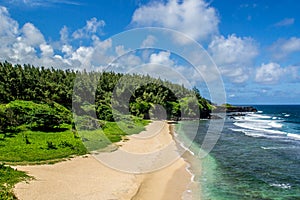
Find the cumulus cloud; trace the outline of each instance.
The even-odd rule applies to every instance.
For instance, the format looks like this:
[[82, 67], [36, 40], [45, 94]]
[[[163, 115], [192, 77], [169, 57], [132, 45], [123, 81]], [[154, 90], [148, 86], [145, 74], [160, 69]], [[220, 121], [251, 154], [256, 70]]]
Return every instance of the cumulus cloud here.
[[44, 43], [45, 43], [45, 41], [44, 37], [40, 31], [32, 24], [30, 23], [26, 23], [22, 28], [21, 33], [22, 31], [22, 36], [21, 36], [23, 41], [28, 45], [35, 47], [40, 45]]
[[284, 58], [293, 53], [296, 52], [300, 51], [300, 38], [294, 37], [292, 37], [288, 39], [280, 39], [276, 41], [276, 42], [272, 44], [270, 48], [271, 52], [273, 52], [273, 57], [276, 59], [280, 59]]
[[52, 57], [54, 53], [54, 51], [52, 47], [52, 46], [45, 44], [40, 44], [40, 49], [42, 52], [42, 56], [45, 57]]
[[154, 53], [150, 55], [150, 61], [148, 61], [152, 64], [157, 64], [167, 66], [173, 66], [174, 64], [174, 60], [173, 62], [170, 58], [171, 53], [169, 52], [163, 51], [158, 52], [160, 53]]
[[218, 26], [219, 20], [215, 9], [211, 7], [207, 3], [202, 0], [185, 0], [181, 2], [176, 0], [170, 0], [165, 3], [156, 1], [141, 7], [136, 10], [133, 15], [132, 20], [132, 24], [136, 26], [142, 27], [147, 26], [154, 26], [168, 28], [177, 30], [186, 34], [194, 39], [199, 40], [206, 40], [210, 36], [218, 32]]
[[282, 67], [277, 63], [271, 62], [267, 64], [262, 64], [258, 69], [257, 67], [256, 72], [255, 81], [259, 83], [268, 84], [275, 84], [279, 82], [280, 80], [285, 79], [291, 81], [298, 78], [298, 72], [297, 67], [289, 66], [291, 67]]
[[251, 67], [254, 59], [258, 54], [258, 50], [257, 46], [255, 42], [252, 38], [246, 37], [241, 38], [234, 35], [230, 35], [226, 38], [223, 36], [218, 36], [213, 39], [209, 45], [208, 50], [214, 61], [220, 69], [222, 74], [231, 78], [232, 82], [241, 83], [245, 82], [249, 77], [249, 72], [248, 74], [249, 67]]
[[17, 34], [18, 30], [18, 24], [15, 20], [11, 19], [8, 11], [7, 8], [3, 7], [0, 6], [0, 33], [1, 37], [0, 39], [4, 37], [13, 37]]
[[[87, 21], [84, 27], [75, 31], [73, 34], [73, 38], [69, 38], [69, 32], [67, 27], [65, 26], [61, 29], [60, 34], [61, 36], [59, 41], [51, 43], [47, 42], [40, 30], [31, 23], [26, 23], [20, 28], [18, 22], [11, 18], [6, 7], [0, 7], [0, 61], [6, 60], [15, 64], [20, 64], [29, 63], [38, 66], [50, 66], [62, 68], [72, 68], [76, 69], [85, 68], [89, 68], [94, 66], [98, 66], [113, 59], [110, 56], [105, 54], [108, 49], [112, 47], [112, 41], [110, 40], [101, 41], [97, 35], [101, 31], [100, 29], [105, 25], [104, 21], [93, 18]], [[91, 39], [92, 43], [86, 46], [79, 45], [78, 47], [73, 46], [74, 38], [79, 39]]]

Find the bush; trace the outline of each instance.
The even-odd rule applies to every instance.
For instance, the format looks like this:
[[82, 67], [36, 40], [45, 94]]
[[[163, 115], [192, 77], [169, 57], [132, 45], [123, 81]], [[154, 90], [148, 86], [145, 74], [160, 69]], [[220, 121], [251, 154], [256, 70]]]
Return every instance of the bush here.
[[37, 103], [30, 101], [25, 101], [17, 100], [5, 105], [0, 105], [0, 117], [1, 127], [0, 127], [3, 132], [8, 132], [17, 127], [25, 124], [27, 128], [37, 130], [52, 130], [58, 128], [63, 123], [71, 124], [72, 119], [72, 115], [70, 111], [66, 108], [54, 102], [42, 103], [44, 102]]

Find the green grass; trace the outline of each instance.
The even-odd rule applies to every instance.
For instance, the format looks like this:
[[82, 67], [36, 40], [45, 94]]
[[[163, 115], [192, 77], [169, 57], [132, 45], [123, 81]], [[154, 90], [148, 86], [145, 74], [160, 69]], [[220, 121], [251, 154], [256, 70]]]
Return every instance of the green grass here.
[[64, 158], [68, 157], [72, 155], [82, 155], [87, 153], [86, 149], [82, 143], [80, 138], [75, 136], [71, 130], [67, 130], [63, 132], [48, 132], [32, 131], [28, 130], [16, 134], [9, 137], [6, 137], [0, 140], [0, 161], [11, 163], [38, 163], [44, 161]]
[[5, 164], [0, 164], [0, 199], [7, 200], [16, 199], [12, 191], [13, 186], [17, 183], [21, 181], [28, 180], [30, 177], [24, 172], [15, 170], [8, 166], [3, 165]]
[[70, 130], [70, 125], [63, 125], [62, 128], [66, 128], [66, 130], [62, 132], [47, 132], [26, 130], [20, 131], [22, 132], [8, 134], [8, 132], [4, 138], [4, 134], [0, 134], [0, 161], [8, 163], [13, 163], [26, 164], [30, 163], [35, 164], [48, 162], [54, 162], [75, 155], [82, 155], [94, 150], [102, 149], [113, 143], [121, 140], [126, 135], [136, 134], [144, 130], [144, 126], [150, 122], [148, 121], [135, 118], [132, 120], [125, 120], [118, 123], [114, 122], [106, 122], [101, 129], [93, 130], [85, 130], [79, 131], [76, 134]]

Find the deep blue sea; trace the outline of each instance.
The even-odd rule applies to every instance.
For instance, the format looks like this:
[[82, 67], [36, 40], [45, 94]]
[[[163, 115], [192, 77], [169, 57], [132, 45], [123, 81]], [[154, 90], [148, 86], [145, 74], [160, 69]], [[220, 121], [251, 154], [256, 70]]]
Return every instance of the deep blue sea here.
[[[195, 181], [200, 183], [202, 199], [207, 200], [268, 200], [272, 199], [293, 200], [300, 199], [300, 105], [255, 105], [254, 107], [260, 110], [256, 113], [248, 113], [244, 116], [226, 117], [223, 130], [218, 141], [209, 155], [200, 160], [202, 170], [194, 169]], [[200, 121], [192, 121], [180, 122], [177, 126], [178, 137], [183, 141], [193, 140], [193, 145], [188, 147], [197, 155], [206, 133], [210, 120], [202, 120]], [[191, 134], [197, 130], [197, 134], [195, 138], [189, 138]]]

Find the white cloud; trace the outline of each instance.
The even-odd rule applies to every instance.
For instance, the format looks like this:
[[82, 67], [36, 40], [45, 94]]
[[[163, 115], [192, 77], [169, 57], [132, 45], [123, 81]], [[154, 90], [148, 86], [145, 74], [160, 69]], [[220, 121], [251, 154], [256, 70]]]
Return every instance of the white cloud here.
[[220, 69], [222, 74], [226, 76], [230, 77], [232, 82], [241, 83], [245, 82], [249, 76], [248, 70], [252, 65], [253, 61], [258, 54], [258, 50], [257, 46], [255, 42], [252, 38], [246, 37], [241, 38], [234, 35], [230, 35], [226, 38], [223, 36], [218, 36], [213, 39], [209, 45], [208, 50], [214, 61]]
[[270, 48], [270, 49], [273, 53], [274, 58], [279, 59], [285, 58], [286, 57], [290, 54], [300, 51], [300, 38], [294, 37], [292, 37], [288, 39], [280, 39], [275, 42]]
[[160, 51], [160, 52], [156, 54], [156, 53], [151, 54], [150, 57], [150, 61], [148, 61], [152, 64], [156, 64], [168, 66], [173, 66], [174, 64], [174, 60], [173, 62], [170, 58], [170, 54], [171, 56], [170, 52], [162, 51]]
[[291, 81], [294, 79], [298, 79], [298, 71], [297, 67], [290, 66], [288, 67], [282, 67], [277, 63], [271, 62], [267, 64], [262, 64], [256, 71], [255, 81], [259, 83], [268, 84], [275, 84], [284, 79], [290, 81]]
[[295, 20], [294, 18], [286, 18], [274, 24], [275, 27], [289, 26], [294, 24]]
[[117, 54], [117, 56], [120, 56], [126, 53], [126, 51], [123, 45], [118, 45], [120, 46], [116, 46], [115, 49], [115, 50]]
[[82, 5], [76, 1], [68, 0], [9, 0], [8, 3], [18, 6], [22, 6], [37, 7], [44, 7], [53, 5], [58, 4], [76, 5]]
[[139, 26], [153, 26], [169, 28], [177, 30], [186, 34], [194, 39], [199, 40], [203, 40], [208, 39], [208, 37], [218, 32], [218, 26], [219, 20], [215, 9], [211, 7], [205, 2], [202, 0], [184, 0], [180, 2], [176, 0], [170, 0], [166, 3], [160, 2], [153, 2], [147, 5], [141, 7], [136, 10], [132, 18], [132, 24]]
[[279, 64], [275, 63], [269, 63], [267, 64], [262, 64], [261, 67], [256, 70], [256, 75], [255, 79], [256, 81], [261, 83], [270, 84], [277, 83], [281, 75], [282, 76], [284, 72], [284, 69], [281, 68]]
[[0, 34], [1, 38], [6, 37], [13, 37], [17, 34], [18, 30], [18, 23], [14, 20], [10, 18], [9, 13], [7, 9], [8, 8], [2, 7], [0, 5]]
[[18, 22], [11, 18], [8, 11], [5, 7], [0, 7], [0, 61], [6, 60], [15, 64], [20, 64], [29, 63], [38, 66], [42, 65], [48, 67], [52, 66], [62, 68], [72, 68], [76, 69], [85, 68], [90, 68], [112, 60], [111, 56], [108, 55], [106, 51], [112, 47], [112, 40], [101, 41], [97, 36], [100, 30], [99, 29], [105, 25], [104, 21], [93, 18], [87, 21], [86, 25], [82, 28], [74, 32], [74, 33], [78, 39], [85, 38], [89, 39], [93, 42], [87, 46], [82, 46], [80, 43], [78, 47], [73, 46], [74, 39], [69, 38], [68, 28], [65, 25], [60, 32], [61, 37], [59, 41], [48, 43], [39, 29], [35, 27], [32, 23], [25, 23], [23, 27], [19, 28]]
[[44, 43], [45, 43], [45, 41], [44, 37], [40, 31], [32, 24], [30, 23], [26, 23], [23, 27], [21, 31], [22, 33], [22, 41], [28, 45], [35, 47], [36, 47]]
[[94, 40], [92, 48], [94, 49], [94, 52], [91, 58], [91, 63], [93, 66], [106, 65], [111, 62], [112, 62], [116, 55], [111, 55], [113, 54], [108, 52], [112, 47], [112, 39], [109, 39], [102, 41], [97, 37], [92, 40]]
[[145, 48], [150, 47], [154, 45], [156, 41], [156, 38], [152, 35], [148, 35], [146, 39], [142, 42], [141, 48]]
[[40, 48], [42, 52], [42, 56], [45, 57], [52, 57], [54, 52], [52, 47], [49, 45], [45, 44], [41, 44], [40, 47]]
[[101, 31], [100, 29], [105, 26], [105, 22], [103, 20], [99, 20], [98, 22], [97, 18], [94, 17], [89, 20], [86, 21], [86, 25], [83, 28], [79, 29], [72, 34], [73, 38], [76, 39], [89, 38], [93, 35], [97, 33], [100, 33]]
[[80, 46], [82, 47], [79, 47], [76, 51], [72, 53], [71, 58], [71, 60], [76, 61], [81, 61], [79, 62], [83, 64], [82, 65], [86, 67], [91, 66], [91, 58], [93, 54], [94, 50], [92, 47], [86, 47]]
[[68, 29], [65, 25], [60, 31], [60, 40], [63, 44], [67, 44], [69, 40], [69, 36]]
[[67, 55], [65, 56], [70, 56], [72, 54], [73, 50], [72, 46], [70, 45], [63, 45], [62, 48], [62, 53], [65, 53]]
[[237, 83], [243, 83], [249, 79], [249, 70], [245, 68], [237, 67], [236, 68], [232, 67], [233, 68], [227, 67], [219, 67], [221, 74], [222, 74], [230, 78], [232, 82]]

